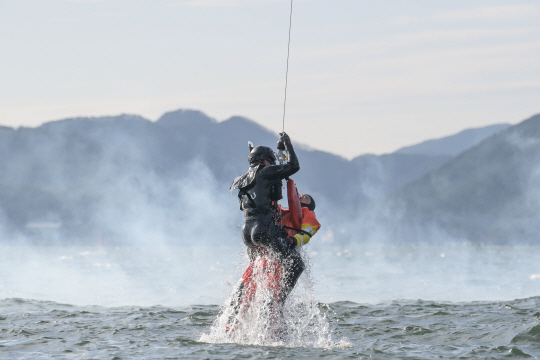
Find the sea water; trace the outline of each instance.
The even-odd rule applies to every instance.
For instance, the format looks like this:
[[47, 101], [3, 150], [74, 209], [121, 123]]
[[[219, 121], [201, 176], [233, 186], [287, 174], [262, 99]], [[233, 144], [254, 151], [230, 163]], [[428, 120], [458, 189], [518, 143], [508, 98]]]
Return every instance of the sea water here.
[[454, 242], [443, 245], [423, 244], [311, 244], [304, 249], [309, 267], [286, 304], [293, 336], [286, 338], [262, 339], [256, 336], [240, 339], [216, 336], [217, 327], [231, 291], [248, 264], [241, 247], [197, 246], [78, 246], [0, 245], [0, 358], [24, 359], [73, 358], [209, 359], [254, 358], [264, 359], [307, 358], [364, 358], [391, 359], [476, 358], [540, 357], [540, 246], [496, 246]]

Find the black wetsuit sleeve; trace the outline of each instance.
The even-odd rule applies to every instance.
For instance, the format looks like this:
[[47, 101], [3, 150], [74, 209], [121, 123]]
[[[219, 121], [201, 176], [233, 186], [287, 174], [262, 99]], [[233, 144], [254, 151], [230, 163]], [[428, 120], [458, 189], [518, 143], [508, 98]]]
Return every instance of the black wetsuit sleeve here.
[[260, 170], [261, 176], [270, 179], [283, 179], [288, 177], [296, 173], [300, 168], [299, 162], [296, 154], [291, 142], [289, 141], [284, 143], [287, 151], [289, 155], [289, 159], [288, 163], [281, 165], [274, 165], [266, 166]]

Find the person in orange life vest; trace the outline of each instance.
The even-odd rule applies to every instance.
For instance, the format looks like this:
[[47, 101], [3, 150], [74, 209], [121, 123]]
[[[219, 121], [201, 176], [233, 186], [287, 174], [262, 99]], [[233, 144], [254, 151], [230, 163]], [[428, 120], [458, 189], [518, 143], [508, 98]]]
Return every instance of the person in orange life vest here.
[[[288, 209], [280, 207], [281, 217], [281, 225], [287, 232], [291, 248], [298, 248], [308, 243], [313, 235], [319, 230], [321, 226], [316, 217], [314, 212], [315, 206], [315, 202], [311, 196], [306, 194], [300, 194], [299, 198], [302, 208], [302, 214], [301, 229], [294, 229], [292, 226], [291, 214]], [[293, 251], [294, 256], [291, 256], [291, 261], [284, 263], [285, 271], [282, 291], [280, 295], [280, 301], [284, 302], [287, 297], [294, 287], [297, 281], [305, 268], [305, 265], [297, 251]]]
[[321, 226], [316, 217], [314, 212], [315, 206], [315, 201], [309, 194], [300, 194], [299, 197], [302, 208], [302, 220], [300, 232], [293, 228], [290, 212], [285, 208], [281, 208], [282, 218], [282, 224], [291, 240], [293, 247], [299, 247], [308, 243], [313, 235], [319, 230]]

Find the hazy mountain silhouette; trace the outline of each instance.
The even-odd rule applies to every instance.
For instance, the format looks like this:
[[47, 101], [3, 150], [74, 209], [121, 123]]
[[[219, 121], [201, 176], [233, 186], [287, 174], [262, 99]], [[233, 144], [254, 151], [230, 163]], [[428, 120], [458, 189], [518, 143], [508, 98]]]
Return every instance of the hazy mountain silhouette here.
[[[409, 233], [412, 228], [421, 229], [427, 226], [439, 228], [453, 237], [470, 239], [483, 242], [540, 241], [540, 115], [536, 115], [488, 138], [476, 146], [472, 147], [420, 179], [405, 186], [393, 194], [392, 205], [401, 216], [403, 233]], [[419, 236], [417, 232], [413, 231], [413, 237]]]
[[[160, 234], [176, 234], [178, 238], [188, 238], [193, 231], [209, 231], [205, 218], [211, 216], [213, 226], [227, 226], [239, 216], [235, 194], [229, 194], [228, 189], [233, 179], [247, 170], [248, 140], [255, 144], [275, 147], [277, 135], [248, 119], [236, 116], [220, 123], [196, 110], [179, 110], [164, 114], [156, 123], [135, 115], [93, 118], [76, 118], [50, 122], [36, 128], [18, 128], [0, 127], [0, 229], [6, 232], [41, 233], [34, 229], [53, 228], [63, 237], [82, 239], [101, 235], [125, 237], [159, 229]], [[414, 181], [407, 190], [412, 195], [399, 197], [406, 206], [425, 218], [429, 203], [414, 202], [413, 195], [433, 197], [433, 206], [437, 206], [436, 195], [421, 192], [429, 178], [420, 179], [453, 158], [448, 153], [448, 137], [430, 143], [421, 154], [400, 152], [378, 156], [364, 155], [350, 160], [294, 143], [301, 163], [301, 171], [294, 176], [300, 191], [312, 194], [317, 199], [318, 215], [328, 223], [345, 221], [369, 204], [386, 195]], [[452, 137], [456, 144], [464, 144], [471, 141], [467, 132], [463, 132], [464, 140], [460, 141], [458, 134]], [[474, 129], [475, 134], [489, 135], [491, 130]], [[467, 183], [468, 169], [463, 169], [463, 187]], [[487, 162], [487, 158], [472, 158], [471, 167], [478, 161]], [[468, 156], [465, 151], [450, 163]], [[449, 164], [433, 174], [444, 174]], [[459, 206], [441, 203], [444, 209]], [[191, 233], [183, 229], [189, 222]], [[443, 190], [434, 186], [432, 192]], [[495, 151], [491, 156], [502, 156]], [[460, 190], [450, 189], [456, 195]]]
[[506, 129], [512, 125], [508, 124], [496, 124], [484, 127], [468, 129], [462, 131], [454, 135], [448, 136], [438, 139], [428, 140], [418, 144], [401, 148], [394, 153], [402, 154], [413, 154], [433, 156], [455, 156], [464, 151], [478, 144], [486, 138], [494, 134]]

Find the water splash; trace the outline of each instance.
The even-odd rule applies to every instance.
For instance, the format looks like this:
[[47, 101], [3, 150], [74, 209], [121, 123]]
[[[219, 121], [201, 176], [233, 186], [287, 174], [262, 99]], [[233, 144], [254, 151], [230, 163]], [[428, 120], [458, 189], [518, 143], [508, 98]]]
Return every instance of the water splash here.
[[[240, 282], [230, 291], [230, 295], [222, 307], [208, 334], [202, 334], [200, 341], [212, 343], [235, 343], [245, 345], [279, 346], [294, 347], [341, 348], [348, 346], [348, 339], [342, 339], [337, 342], [333, 341], [332, 332], [329, 321], [323, 309], [324, 305], [316, 301], [314, 294], [314, 284], [311, 268], [311, 261], [306, 251], [302, 249], [300, 253], [306, 267], [293, 291], [289, 295], [286, 302], [281, 306], [277, 300], [280, 294], [273, 290], [282, 288], [282, 278], [278, 268], [273, 267], [274, 263], [267, 263], [263, 271], [263, 266], [256, 266], [262, 264], [261, 259], [256, 260], [252, 277], [253, 285], [245, 287], [243, 295], [243, 301], [236, 302], [235, 295], [239, 286], [243, 286]], [[276, 283], [276, 273], [280, 282]], [[249, 265], [246, 259], [245, 266]]]

